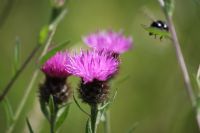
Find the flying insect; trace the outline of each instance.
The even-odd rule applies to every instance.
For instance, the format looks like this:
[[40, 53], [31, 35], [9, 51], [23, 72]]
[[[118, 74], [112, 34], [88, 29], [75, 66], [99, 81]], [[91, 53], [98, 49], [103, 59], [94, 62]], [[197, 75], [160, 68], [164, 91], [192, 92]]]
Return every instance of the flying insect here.
[[[150, 26], [152, 28], [157, 28], [157, 29], [162, 31], [169, 32], [169, 30], [168, 26], [164, 21], [160, 20], [155, 20], [157, 21], [153, 21]], [[150, 36], [153, 35], [155, 36], [156, 39], [156, 35], [159, 35], [160, 34], [157, 34], [152, 31], [150, 31], [149, 34]], [[160, 41], [163, 37], [163, 35], [160, 35], [160, 39]]]
[[150, 36], [151, 36], [153, 35], [156, 39], [156, 36], [160, 36], [160, 40], [162, 40], [163, 37], [168, 38], [170, 38], [168, 25], [167, 24], [165, 21], [161, 20], [156, 20], [155, 18], [148, 14], [150, 12], [145, 8], [146, 9], [145, 12], [142, 13], [146, 14], [144, 15], [151, 19], [152, 22], [151, 22], [149, 26], [143, 25], [141, 26], [147, 31], [148, 31]]

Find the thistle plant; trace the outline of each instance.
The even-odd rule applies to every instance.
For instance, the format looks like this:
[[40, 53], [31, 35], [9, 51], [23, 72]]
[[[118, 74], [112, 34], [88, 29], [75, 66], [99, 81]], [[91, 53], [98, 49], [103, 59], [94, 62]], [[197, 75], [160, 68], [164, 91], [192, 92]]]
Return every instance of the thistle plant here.
[[75, 54], [71, 56], [70, 57], [68, 61], [67, 70], [72, 74], [77, 76], [81, 78], [81, 81], [79, 87], [79, 95], [83, 102], [87, 103], [90, 107], [91, 108], [90, 119], [91, 129], [92, 133], [96, 133], [97, 127], [97, 119], [99, 111], [99, 107], [103, 104], [105, 100], [107, 100], [110, 89], [108, 83], [109, 78], [116, 72], [117, 72], [119, 63], [117, 60], [110, 55], [103, 51], [87, 51], [85, 52], [83, 51], [79, 54]]
[[[45, 120], [49, 125], [49, 133], [57, 133], [66, 120], [70, 110], [71, 104], [77, 104], [80, 110], [84, 112], [88, 116], [86, 121], [82, 124], [86, 125], [85, 133], [98, 133], [99, 125], [103, 123], [104, 133], [111, 133], [110, 112], [111, 105], [114, 101], [117, 91], [113, 91], [112, 81], [120, 74], [120, 67], [123, 62], [121, 55], [133, 48], [133, 40], [131, 36], [125, 36], [122, 31], [102, 30], [90, 33], [84, 36], [81, 41], [88, 46], [87, 50], [81, 48], [80, 52], [74, 52], [74, 49], [66, 49], [65, 46], [70, 43], [67, 41], [53, 47], [54, 42], [52, 41], [57, 30], [57, 26], [64, 17], [67, 11], [65, 8], [65, 4], [67, 0], [50, 0], [51, 12], [49, 22], [40, 29], [37, 43], [21, 65], [19, 63], [19, 56], [21, 43], [17, 42], [15, 50], [15, 72], [13, 77], [8, 82], [4, 88], [0, 96], [0, 101], [4, 101], [5, 108], [8, 118], [8, 126], [7, 133], [15, 132], [15, 127], [23, 111], [25, 105], [29, 98], [34, 85], [38, 85], [35, 88], [36, 102], [40, 104], [40, 108], [41, 112], [44, 116]], [[198, 125], [200, 128], [200, 66], [199, 68], [196, 77], [198, 88], [198, 94], [196, 95], [193, 87], [190, 81], [190, 77], [176, 32], [173, 20], [173, 13], [175, 6], [174, 0], [158, 0], [166, 18], [166, 24], [159, 20], [153, 22], [150, 27], [143, 26], [149, 33], [149, 35], [159, 35], [161, 39], [170, 39], [172, 43], [182, 75], [188, 95], [195, 113]], [[36, 63], [37, 68], [33, 71], [30, 82], [28, 84], [23, 97], [14, 113], [6, 96], [13, 86], [13, 85], [24, 70], [37, 54], [39, 54]], [[32, 124], [27, 115], [23, 122], [27, 125], [30, 133], [34, 133], [37, 129]], [[76, 89], [71, 87], [69, 77], [71, 76], [75, 76], [79, 78]], [[78, 95], [79, 100], [89, 108], [90, 112], [85, 111], [79, 104], [75, 96]], [[133, 131], [137, 124], [133, 124], [133, 126], [130, 130], [129, 133]], [[42, 74], [43, 79], [39, 79], [39, 74]], [[40, 83], [36, 83], [36, 79], [40, 80]], [[141, 83], [143, 83], [143, 76], [141, 76], [142, 80]], [[77, 126], [75, 122], [73, 127]], [[75, 112], [71, 111], [70, 115]], [[73, 102], [72, 96], [74, 96], [74, 100]], [[64, 132], [68, 132], [66, 129]]]
[[[68, 54], [64, 52], [57, 52], [54, 56], [47, 60], [41, 69], [45, 75], [45, 81], [44, 83], [40, 85], [39, 93], [41, 109], [43, 113], [46, 117], [50, 124], [51, 133], [54, 133], [64, 121], [68, 113], [69, 107], [69, 100], [71, 92], [69, 85], [66, 82], [68, 76], [70, 75], [65, 66], [66, 66], [67, 62]], [[61, 115], [65, 113], [65, 116]], [[60, 116], [57, 115], [60, 114]]]
[[[112, 53], [112, 54], [114, 58], [118, 59], [119, 63], [121, 61], [120, 58], [120, 54], [121, 54], [131, 49], [132, 48], [132, 44], [133, 42], [132, 37], [125, 37], [121, 31], [119, 32], [115, 32], [111, 30], [103, 30], [105, 31], [100, 31], [96, 33], [93, 33], [89, 35], [84, 38], [84, 42], [89, 46], [93, 48], [98, 50], [105, 49], [108, 53]], [[109, 107], [106, 107], [102, 112], [103, 115], [105, 119], [103, 120], [104, 124], [104, 129], [105, 133], [109, 133], [111, 132], [110, 115]], [[114, 98], [113, 97], [112, 102], [105, 102], [105, 106], [106, 105], [113, 102]], [[116, 76], [118, 73], [118, 72], [116, 73], [114, 74], [112, 78]], [[120, 67], [119, 65], [118, 67], [118, 71], [119, 71]], [[115, 93], [114, 96], [115, 98]]]

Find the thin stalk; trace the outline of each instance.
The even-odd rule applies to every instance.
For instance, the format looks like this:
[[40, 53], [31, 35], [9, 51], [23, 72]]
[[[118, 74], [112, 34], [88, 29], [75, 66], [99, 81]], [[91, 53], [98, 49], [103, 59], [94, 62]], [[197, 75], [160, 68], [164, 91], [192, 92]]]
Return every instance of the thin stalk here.
[[[6, 86], [3, 90], [2, 94], [0, 96], [0, 103], [3, 100], [10, 90], [12, 86], [15, 82], [17, 79], [21, 74], [26, 67], [29, 63], [40, 48], [41, 46], [41, 44], [37, 44], [33, 50], [31, 52], [27, 58], [21, 66], [17, 71], [15, 74], [10, 80]], [[65, 13], [62, 13], [62, 8], [53, 8], [52, 10], [50, 22], [48, 23], [53, 24], [54, 20], [60, 15], [60, 19], [64, 18], [63, 17], [64, 14], [65, 16], [66, 10]], [[43, 57], [45, 53], [43, 52], [45, 51], [49, 48], [48, 47], [43, 51], [42, 55]], [[51, 27], [51, 26], [52, 25], [48, 26]], [[61, 20], [56, 20], [59, 21]]]
[[55, 133], [56, 132], [55, 129], [55, 123], [57, 112], [56, 110], [52, 115], [51, 113], [50, 124], [50, 131], [51, 133]]
[[3, 90], [2, 94], [0, 96], [0, 101], [2, 101], [8, 93], [10, 90], [12, 86], [23, 71], [32, 59], [39, 49], [41, 45], [39, 45], [37, 44], [33, 50], [31, 52], [27, 58], [21, 66], [16, 72], [12, 78], [10, 80], [6, 86]]
[[192, 106], [195, 110], [197, 106], [197, 108], [196, 115], [197, 123], [200, 131], [200, 113], [198, 108], [197, 105], [196, 96], [194, 94], [190, 79], [188, 71], [185, 63], [184, 58], [181, 51], [180, 44], [179, 44], [175, 29], [172, 19], [172, 17], [168, 16], [167, 15], [167, 20], [169, 25], [169, 29], [172, 35], [172, 40], [174, 45], [173, 45], [176, 51], [176, 54], [179, 64], [180, 67], [183, 75], [184, 81], [188, 95], [192, 104]]
[[[39, 73], [39, 69], [36, 69], [34, 72], [30, 82], [28, 85], [27, 90], [26, 88], [24, 96], [18, 108], [14, 117], [14, 121], [9, 127], [6, 132], [7, 133], [11, 133], [13, 130], [16, 124], [17, 119], [18, 120], [21, 113], [30, 94], [31, 90], [32, 89], [35, 82], [37, 78]], [[46, 41], [44, 45], [44, 48], [39, 58], [40, 59], [46, 54], [50, 45], [56, 30], [57, 26], [60, 21], [64, 16], [66, 13], [65, 9], [64, 11], [59, 14], [58, 15], [58, 16], [53, 16], [55, 17], [54, 20], [58, 19], [57, 18], [57, 17], [60, 19], [56, 21], [56, 22], [55, 24], [53, 20], [50, 20], [49, 25], [49, 29], [50, 27]], [[53, 15], [53, 12], [52, 13]]]
[[[23, 109], [28, 98], [32, 88], [38, 76], [39, 72], [39, 71], [40, 70], [36, 69], [33, 74], [33, 77], [31, 79], [30, 83], [29, 83], [24, 95], [22, 100], [16, 112], [14, 119], [14, 121], [10, 126], [7, 131], [7, 133], [11, 133], [13, 130], [16, 124], [16, 122], [18, 119]], [[49, 36], [46, 42], [45, 48], [44, 49], [40, 57], [40, 58], [46, 53], [51, 41], [56, 30], [56, 28], [54, 28], [49, 34]]]
[[28, 97], [29, 97], [29, 92], [30, 94], [31, 88], [32, 88], [35, 81], [39, 72], [39, 70], [36, 70], [33, 75], [32, 79], [29, 84], [27, 88], [23, 97], [23, 99], [20, 104], [17, 110], [14, 118], [14, 122], [11, 123], [13, 124], [11, 124], [6, 132], [7, 133], [11, 133], [13, 130], [16, 124], [16, 122], [18, 119], [22, 111], [23, 107], [24, 107]]
[[[196, 109], [197, 105], [196, 97], [194, 92], [193, 89], [190, 79], [189, 72], [188, 72], [186, 64], [180, 47], [180, 43], [179, 43], [175, 28], [172, 17], [172, 14], [169, 13], [165, 4], [166, 4], [164, 0], [158, 0], [158, 1], [164, 12], [166, 17], [170, 33], [171, 33], [172, 38], [173, 46], [175, 50], [177, 59], [181, 70], [184, 81], [184, 82], [186, 89], [187, 93], [189, 97], [193, 108]], [[196, 117], [197, 121], [197, 123], [200, 130], [200, 114], [197, 107]]]
[[105, 117], [104, 126], [104, 133], [111, 133], [110, 119], [110, 112], [108, 109], [105, 113]]
[[96, 133], [97, 127], [97, 121], [96, 123], [97, 119], [98, 111], [98, 107], [95, 103], [95, 105], [91, 105], [91, 125], [92, 133]]
[[55, 126], [54, 122], [55, 124], [54, 119], [53, 117], [52, 120], [50, 122], [50, 131], [51, 133], [55, 133], [55, 129], [54, 126], [55, 128], [54, 124]]
[[177, 59], [182, 73], [187, 92], [193, 107], [195, 108], [196, 106], [196, 98], [194, 94], [190, 79], [188, 71], [186, 65], [182, 52], [180, 47], [180, 43], [179, 43], [177, 35], [175, 29], [172, 19], [172, 17], [167, 15], [167, 20], [169, 28], [169, 30], [172, 36], [172, 40], [173, 44], [176, 54]]

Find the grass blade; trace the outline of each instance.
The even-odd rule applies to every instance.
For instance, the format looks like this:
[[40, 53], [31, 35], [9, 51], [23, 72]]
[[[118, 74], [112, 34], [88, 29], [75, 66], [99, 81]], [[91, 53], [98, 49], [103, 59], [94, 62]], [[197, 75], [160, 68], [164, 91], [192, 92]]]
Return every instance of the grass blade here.
[[70, 105], [68, 103], [67, 105], [59, 109], [57, 116], [56, 125], [56, 130], [61, 126], [67, 117], [70, 109]]
[[34, 132], [28, 118], [26, 118], [26, 122], [29, 130], [29, 133], [34, 133]]
[[8, 128], [13, 121], [14, 123], [14, 117], [13, 110], [7, 98], [6, 97], [3, 103], [5, 112], [6, 112], [6, 117], [7, 121], [6, 119], [7, 123]]
[[20, 64], [20, 54], [21, 50], [20, 52], [21, 44], [20, 40], [17, 36], [14, 48], [14, 73], [15, 75], [16, 71], [18, 71]]

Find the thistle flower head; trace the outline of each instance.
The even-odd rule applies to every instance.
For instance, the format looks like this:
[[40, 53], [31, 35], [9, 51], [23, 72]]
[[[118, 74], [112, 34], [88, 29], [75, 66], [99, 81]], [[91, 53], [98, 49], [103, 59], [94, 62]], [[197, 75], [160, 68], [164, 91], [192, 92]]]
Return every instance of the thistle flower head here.
[[65, 66], [67, 63], [68, 54], [64, 52], [57, 52], [56, 54], [45, 62], [41, 69], [45, 74], [51, 77], [53, 77], [64, 78], [68, 76], [69, 74]]
[[94, 48], [92, 49], [101, 50], [103, 49], [107, 51], [112, 52], [119, 54], [123, 53], [129, 50], [132, 46], [132, 39], [131, 37], [127, 37], [127, 38], [121, 33], [123, 32], [114, 32], [110, 30], [111, 31], [102, 31], [94, 33], [92, 33], [89, 35], [83, 38], [83, 40], [88, 46]]
[[82, 78], [85, 84], [86, 83], [91, 82], [94, 80], [105, 81], [107, 80], [117, 71], [119, 63], [117, 60], [110, 55], [103, 51], [87, 51], [83, 52], [83, 51], [79, 54], [75, 54], [72, 56], [68, 58], [68, 64], [66, 65], [69, 72], [72, 74]]

